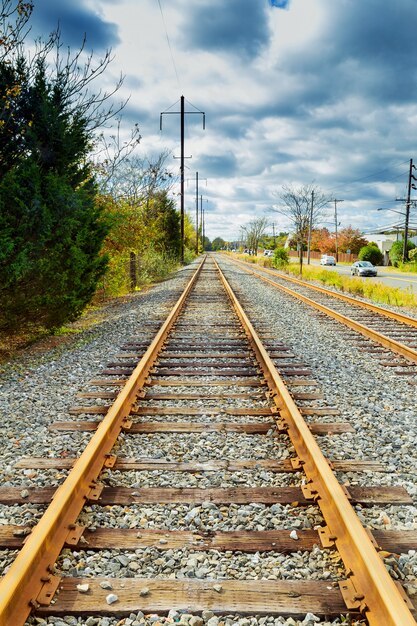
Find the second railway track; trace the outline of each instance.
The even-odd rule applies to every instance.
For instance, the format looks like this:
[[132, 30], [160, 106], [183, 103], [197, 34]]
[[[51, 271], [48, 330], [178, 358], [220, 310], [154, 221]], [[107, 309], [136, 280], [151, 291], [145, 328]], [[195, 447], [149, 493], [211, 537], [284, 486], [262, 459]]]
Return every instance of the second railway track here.
[[[101, 377], [80, 395], [82, 403], [70, 411], [74, 419], [51, 423], [51, 432], [95, 433], [81, 458], [30, 458], [19, 461], [25, 471], [60, 470], [62, 475], [74, 466], [36, 528], [4, 526], [0, 536], [4, 548], [21, 550], [0, 584], [1, 626], [22, 625], [31, 610], [38, 622], [50, 616], [88, 616], [99, 619], [103, 615], [123, 619], [135, 612], [170, 614], [173, 622], [182, 614], [196, 614], [276, 617], [280, 615], [304, 618], [308, 613], [332, 619], [349, 612], [353, 621], [366, 617], [371, 625], [415, 625], [411, 604], [390, 578], [381, 559], [350, 504], [411, 504], [411, 500], [403, 489], [384, 487], [341, 488], [312, 435], [336, 436], [349, 430], [349, 425], [333, 419], [339, 411], [321, 402], [308, 364], [298, 363], [284, 339], [268, 341], [268, 329], [259, 325], [267, 347], [262, 344], [230, 288], [212, 261], [207, 261], [196, 283], [178, 305], [179, 318], [170, 317], [149, 349], [141, 337], [129, 339]], [[3, 505], [47, 506], [57, 485], [24, 490], [11, 487], [0, 490]], [[415, 547], [414, 537], [400, 537], [388, 531], [379, 533], [374, 542], [382, 552]], [[349, 458], [333, 461], [333, 469], [342, 472], [384, 469], [376, 464]], [[288, 385], [279, 377], [272, 361], [276, 361]], [[29, 533], [23, 548], [22, 536]]]
[[[385, 366], [394, 368], [396, 374], [406, 376], [413, 376], [417, 374], [417, 319], [355, 298], [272, 270], [233, 259], [239, 266], [279, 289], [297, 298], [326, 315], [332, 317], [369, 340], [380, 345], [380, 350], [364, 343], [363, 347], [380, 359]], [[386, 358], [394, 352], [396, 359]]]

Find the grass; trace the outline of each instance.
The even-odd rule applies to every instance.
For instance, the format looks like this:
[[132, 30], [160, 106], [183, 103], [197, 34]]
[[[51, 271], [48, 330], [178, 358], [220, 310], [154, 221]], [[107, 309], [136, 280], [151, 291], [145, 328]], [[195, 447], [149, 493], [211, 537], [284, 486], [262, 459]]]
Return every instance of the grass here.
[[[339, 274], [335, 271], [324, 269], [320, 266], [309, 266], [303, 265], [302, 277], [300, 277], [300, 265], [296, 263], [290, 263], [283, 271], [289, 275], [293, 275], [307, 281], [316, 281], [326, 286], [335, 288], [345, 293], [365, 298], [377, 303], [393, 305], [401, 307], [417, 308], [417, 294], [413, 292], [410, 288], [404, 289], [386, 286], [379, 282], [363, 280], [362, 278], [344, 276]], [[243, 255], [240, 259], [253, 263], [257, 263], [262, 266], [267, 267], [272, 267], [272, 259], [267, 257], [257, 259], [256, 257]]]

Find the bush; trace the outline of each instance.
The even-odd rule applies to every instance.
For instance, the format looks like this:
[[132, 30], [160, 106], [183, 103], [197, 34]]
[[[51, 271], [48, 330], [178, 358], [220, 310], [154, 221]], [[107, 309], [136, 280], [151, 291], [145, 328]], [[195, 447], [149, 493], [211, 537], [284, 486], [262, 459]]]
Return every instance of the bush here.
[[[403, 241], [397, 241], [393, 243], [393, 244], [389, 252], [389, 257], [391, 262], [394, 267], [398, 267], [402, 260], [403, 254]], [[414, 249], [415, 249], [415, 245], [409, 240], [407, 243], [407, 248], [409, 252]]]
[[358, 256], [359, 260], [368, 261], [375, 265], [381, 265], [383, 261], [383, 254], [377, 246], [373, 245], [368, 245], [361, 248]]
[[273, 263], [274, 267], [278, 268], [278, 269], [287, 267], [289, 263], [289, 256], [288, 252], [285, 248], [281, 247], [279, 247], [275, 249], [275, 250], [273, 258]]

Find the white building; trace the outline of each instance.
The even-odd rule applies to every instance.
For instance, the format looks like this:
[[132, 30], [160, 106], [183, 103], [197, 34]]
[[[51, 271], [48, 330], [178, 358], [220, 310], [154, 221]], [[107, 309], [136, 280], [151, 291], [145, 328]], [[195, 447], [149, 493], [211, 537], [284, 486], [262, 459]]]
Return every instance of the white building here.
[[[384, 265], [389, 265], [389, 252], [392, 246], [395, 241], [402, 241], [404, 230], [404, 224], [399, 225], [394, 225], [375, 230], [374, 232], [364, 234], [364, 237], [370, 242], [376, 243], [384, 256]], [[417, 227], [413, 225], [409, 225], [409, 234], [408, 239], [414, 243], [417, 247]]]

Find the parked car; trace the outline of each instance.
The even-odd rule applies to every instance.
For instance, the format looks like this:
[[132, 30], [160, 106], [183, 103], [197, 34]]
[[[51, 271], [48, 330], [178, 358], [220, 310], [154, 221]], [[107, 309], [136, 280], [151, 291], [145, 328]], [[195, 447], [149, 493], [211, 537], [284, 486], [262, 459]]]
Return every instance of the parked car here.
[[273, 255], [273, 250], [264, 250], [264, 251], [263, 255], [267, 257], [272, 257]]
[[337, 266], [336, 265], [336, 261], [335, 257], [328, 255], [322, 255], [320, 260], [320, 264], [323, 265]]
[[351, 275], [362, 276], [377, 276], [377, 268], [373, 264], [368, 261], [356, 261], [351, 268]]

